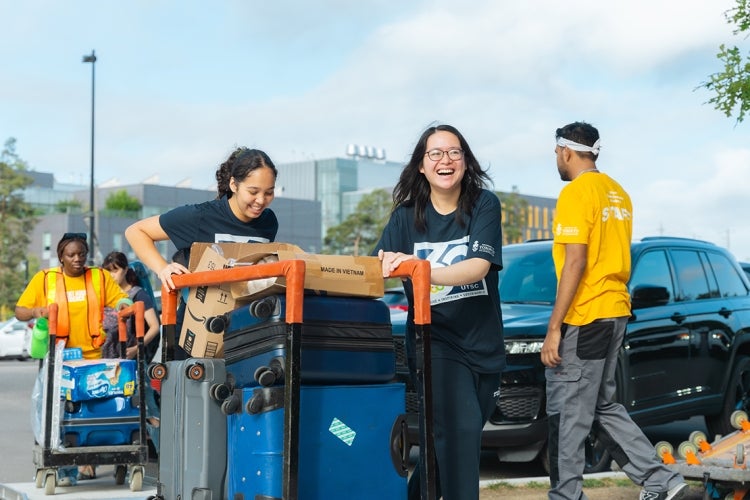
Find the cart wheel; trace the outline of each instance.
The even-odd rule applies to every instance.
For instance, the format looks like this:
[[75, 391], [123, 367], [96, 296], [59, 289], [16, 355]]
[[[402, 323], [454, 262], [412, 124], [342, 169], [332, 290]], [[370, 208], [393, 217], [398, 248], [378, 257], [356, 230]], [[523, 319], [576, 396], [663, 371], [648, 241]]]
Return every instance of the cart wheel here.
[[115, 468], [115, 483], [118, 485], [122, 485], [126, 482], [125, 481], [127, 470], [126, 466], [122, 465], [117, 465]]
[[686, 459], [689, 452], [692, 452], [693, 454], [697, 453], [697, 449], [695, 445], [688, 441], [683, 441], [678, 447], [678, 454], [681, 458]]
[[231, 396], [223, 401], [221, 405], [221, 410], [224, 415], [229, 415], [240, 412], [241, 402], [240, 398], [235, 396]]
[[38, 488], [42, 488], [44, 485], [44, 470], [40, 469], [36, 471], [35, 480], [35, 487]]
[[217, 401], [223, 401], [230, 397], [231, 393], [230, 389], [227, 385], [222, 383], [223, 384], [214, 384], [209, 388], [209, 393], [212, 398]]
[[135, 492], [136, 491], [141, 491], [143, 482], [143, 472], [144, 472], [142, 467], [134, 467], [131, 472], [130, 483], [130, 490]]
[[743, 465], [745, 462], [745, 451], [744, 446], [742, 443], [738, 443], [736, 447], [736, 454], [735, 463], [738, 465]]
[[656, 443], [655, 447], [657, 455], [661, 458], [666, 452], [673, 456], [674, 450], [673, 445], [666, 441], [661, 441]]
[[732, 426], [736, 429], [742, 429], [742, 423], [748, 420], [748, 416], [747, 413], [741, 410], [735, 410], [730, 416], [730, 422]]
[[200, 381], [204, 377], [205, 371], [205, 367], [200, 363], [196, 363], [188, 367], [186, 375], [190, 379], [196, 381]]
[[701, 444], [707, 441], [706, 434], [701, 431], [693, 431], [689, 436], [688, 440], [698, 448], [700, 448]]
[[54, 495], [56, 486], [56, 472], [54, 470], [45, 472], [44, 481], [45, 495]]

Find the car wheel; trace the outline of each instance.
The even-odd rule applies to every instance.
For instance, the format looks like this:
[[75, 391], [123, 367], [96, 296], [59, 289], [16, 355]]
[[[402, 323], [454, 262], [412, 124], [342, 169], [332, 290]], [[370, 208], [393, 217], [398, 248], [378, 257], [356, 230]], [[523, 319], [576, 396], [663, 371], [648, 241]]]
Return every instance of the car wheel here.
[[595, 434], [590, 432], [584, 443], [585, 461], [584, 470], [584, 474], [603, 472], [610, 469], [611, 457], [604, 442], [597, 438]]
[[539, 461], [543, 468], [545, 472], [549, 475], [551, 470], [550, 466], [549, 451], [548, 442], [545, 442], [545, 444], [539, 453], [538, 457]]
[[732, 425], [732, 414], [737, 410], [742, 410], [746, 412], [750, 412], [750, 357], [739, 357], [736, 362], [727, 392], [721, 407], [721, 412], [715, 415], [707, 416], [705, 418], [708, 434], [712, 440], [715, 435], [720, 435], [724, 436], [736, 430]]
[[[592, 431], [586, 439], [584, 445], [585, 458], [584, 469], [584, 474], [603, 472], [610, 469], [611, 459], [610, 453], [602, 442], [596, 438]], [[546, 442], [538, 456], [538, 460], [547, 474], [550, 474], [550, 464], [548, 444]]]

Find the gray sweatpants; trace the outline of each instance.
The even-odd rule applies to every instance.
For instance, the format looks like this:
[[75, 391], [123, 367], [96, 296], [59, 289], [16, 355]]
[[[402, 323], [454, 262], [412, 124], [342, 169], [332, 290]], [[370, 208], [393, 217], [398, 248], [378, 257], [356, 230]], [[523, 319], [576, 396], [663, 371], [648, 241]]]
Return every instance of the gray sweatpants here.
[[618, 352], [623, 340], [627, 317], [598, 320], [583, 326], [564, 325], [560, 351], [562, 362], [558, 367], [546, 369], [547, 412], [549, 420], [549, 441], [551, 488], [548, 495], [550, 500], [578, 500], [587, 498], [582, 489], [582, 476], [584, 468], [584, 442], [592, 427], [599, 439], [608, 444], [609, 451], [622, 469], [633, 482], [650, 490], [665, 491], [684, 481], [680, 475], [667, 467], [658, 459], [654, 447], [630, 417], [622, 405], [613, 401], [616, 386], [614, 378]]

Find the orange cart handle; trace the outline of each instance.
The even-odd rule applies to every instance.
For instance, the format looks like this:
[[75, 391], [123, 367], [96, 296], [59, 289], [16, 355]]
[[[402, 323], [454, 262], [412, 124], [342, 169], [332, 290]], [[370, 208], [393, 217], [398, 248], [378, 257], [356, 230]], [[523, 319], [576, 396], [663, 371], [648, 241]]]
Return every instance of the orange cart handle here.
[[286, 312], [285, 319], [286, 323], [302, 323], [302, 304], [304, 292], [304, 286], [305, 264], [304, 260], [295, 259], [218, 270], [202, 271], [187, 274], [173, 275], [172, 278], [176, 288], [172, 291], [162, 284], [162, 325], [176, 325], [176, 318], [178, 289], [185, 287], [214, 286], [234, 282], [276, 277], [286, 277]]
[[428, 325], [431, 321], [430, 303], [431, 271], [431, 267], [429, 261], [423, 260], [412, 260], [403, 262], [391, 273], [390, 277], [411, 277], [413, 284], [414, 316], [414, 323], [417, 325]]
[[144, 328], [145, 320], [144, 318], [145, 310], [144, 302], [138, 301], [129, 306], [118, 311], [118, 340], [121, 342], [127, 342], [127, 319], [130, 315], [135, 317], [135, 328], [136, 338], [141, 338], [145, 336]]

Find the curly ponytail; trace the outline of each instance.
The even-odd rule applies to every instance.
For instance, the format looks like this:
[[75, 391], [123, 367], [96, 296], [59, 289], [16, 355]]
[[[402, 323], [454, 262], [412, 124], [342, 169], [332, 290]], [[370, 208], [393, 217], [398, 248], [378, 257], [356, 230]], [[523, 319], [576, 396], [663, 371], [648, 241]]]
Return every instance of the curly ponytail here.
[[233, 151], [227, 160], [221, 164], [215, 175], [217, 182], [217, 199], [226, 196], [231, 199], [233, 193], [230, 187], [230, 183], [233, 177], [238, 184], [242, 181], [253, 171], [259, 168], [265, 167], [272, 170], [275, 178], [277, 175], [277, 170], [270, 158], [265, 152], [255, 149], [249, 149], [245, 147], [240, 147]]

